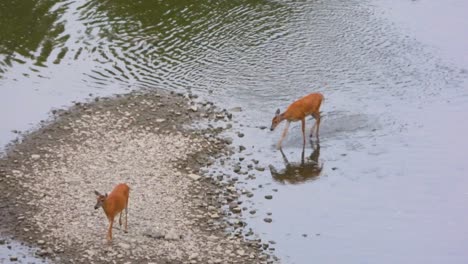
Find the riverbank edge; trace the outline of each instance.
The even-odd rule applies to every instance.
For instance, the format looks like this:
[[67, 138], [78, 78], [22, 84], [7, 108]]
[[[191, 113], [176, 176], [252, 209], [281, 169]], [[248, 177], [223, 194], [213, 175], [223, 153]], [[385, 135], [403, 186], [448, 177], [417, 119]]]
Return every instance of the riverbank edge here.
[[[117, 106], [123, 103], [138, 106], [138, 99], [151, 97], [164, 98], [160, 109], [165, 109], [157, 115], [143, 117], [144, 124], [150, 127], [157, 126], [159, 134], [183, 133], [192, 137], [204, 138], [214, 143], [214, 148], [207, 148], [203, 151], [191, 154], [189, 158], [176, 162], [181, 174], [202, 175], [200, 169], [213, 163], [213, 157], [219, 157], [232, 154], [233, 150], [229, 145], [231, 141], [222, 139], [218, 136], [224, 130], [222, 125], [216, 127], [210, 126], [204, 129], [195, 129], [188, 127], [195, 122], [212, 122], [227, 123], [233, 116], [225, 110], [219, 110], [210, 102], [195, 102], [195, 98], [192, 94], [170, 93], [162, 91], [152, 92], [138, 92], [134, 91], [127, 94], [101, 98], [95, 98], [85, 103], [75, 103], [72, 107], [65, 109], [52, 110], [52, 117], [47, 121], [43, 122], [36, 128], [20, 134], [20, 139], [15, 141], [8, 145], [4, 155], [0, 157], [0, 198], [1, 204], [0, 225], [1, 235], [23, 242], [27, 245], [38, 249], [34, 254], [57, 263], [68, 262], [64, 260], [83, 260], [81, 255], [84, 249], [65, 246], [58, 250], [51, 250], [47, 242], [40, 239], [45, 235], [28, 218], [38, 209], [28, 204], [28, 199], [35, 198], [30, 196], [23, 196], [25, 191], [18, 182], [23, 180], [15, 174], [16, 170], [34, 155], [41, 155], [39, 148], [45, 144], [51, 146], [58, 144], [70, 133], [70, 128], [66, 124], [94, 111], [110, 111]], [[195, 180], [200, 186], [191, 189], [189, 196], [199, 198], [205, 202], [196, 210], [202, 210], [207, 217], [197, 218], [197, 225], [193, 229], [200, 229], [207, 237], [215, 233], [219, 236], [228, 239], [240, 239], [243, 250], [231, 263], [267, 263], [277, 259], [263, 250], [260, 238], [248, 240], [242, 237], [242, 229], [244, 225], [239, 214], [231, 214], [220, 201], [219, 197], [227, 197], [231, 201], [237, 197], [234, 183], [217, 181], [214, 177], [203, 176]], [[156, 263], [180, 263], [177, 261], [197, 263], [193, 259], [171, 260], [161, 256]], [[216, 228], [207, 223], [217, 222]], [[233, 256], [227, 256], [227, 260]]]

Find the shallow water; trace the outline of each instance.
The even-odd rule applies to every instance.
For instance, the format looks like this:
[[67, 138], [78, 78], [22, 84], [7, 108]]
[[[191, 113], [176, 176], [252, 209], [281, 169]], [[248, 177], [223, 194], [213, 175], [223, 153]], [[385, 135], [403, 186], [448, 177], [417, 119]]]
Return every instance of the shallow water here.
[[[467, 263], [467, 202], [466, 157], [468, 126], [465, 121], [468, 108], [468, 67], [466, 48], [468, 41], [463, 11], [468, 8], [466, 1], [383, 1], [240, 1], [202, 2], [106, 1], [20, 1], [8, 0], [0, 3], [0, 145], [4, 145], [16, 136], [11, 130], [27, 130], [46, 117], [51, 108], [67, 106], [74, 100], [85, 100], [90, 95], [108, 95], [135, 89], [160, 88], [173, 91], [191, 91], [228, 109], [239, 105], [243, 111], [234, 113], [234, 129], [227, 134], [235, 139], [234, 146], [243, 145], [247, 149], [234, 157], [232, 163], [212, 169], [232, 174], [232, 166], [238, 157], [244, 157], [243, 170], [255, 158], [266, 171], [255, 171], [256, 180], [245, 180], [240, 175], [242, 188], [255, 189], [254, 196], [243, 203], [258, 210], [254, 216], [245, 213], [247, 223], [261, 234], [262, 239], [276, 241], [275, 252], [286, 263], [421, 263]], [[308, 144], [304, 153], [305, 165], [301, 165], [302, 143], [299, 124], [292, 125], [282, 151], [291, 165], [286, 166], [282, 155], [274, 147], [282, 131], [260, 130], [260, 126], [269, 126], [276, 108], [284, 110], [290, 102], [311, 91], [321, 91], [325, 96], [319, 151]], [[268, 225], [262, 220], [270, 216], [274, 221]], [[263, 199], [266, 194], [273, 194], [273, 200]], [[239, 130], [246, 135], [241, 138], [235, 135]], [[314, 123], [307, 120], [308, 129]]]
[[49, 261], [38, 257], [34, 257], [34, 251], [33, 249], [15, 241], [10, 239], [6, 240], [2, 239], [0, 245], [0, 263], [6, 264], [15, 263], [49, 263]]

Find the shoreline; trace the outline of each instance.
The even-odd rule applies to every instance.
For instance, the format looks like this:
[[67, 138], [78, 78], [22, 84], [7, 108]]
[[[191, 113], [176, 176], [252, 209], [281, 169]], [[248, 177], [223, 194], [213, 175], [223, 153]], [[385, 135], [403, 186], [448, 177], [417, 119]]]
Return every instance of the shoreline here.
[[[236, 202], [238, 197], [234, 182], [223, 182], [216, 177], [202, 175], [200, 169], [213, 163], [213, 158], [232, 153], [228, 140], [218, 138], [222, 128], [195, 129], [186, 127], [196, 121], [229, 121], [232, 114], [217, 110], [212, 103], [195, 103], [188, 95], [160, 92], [132, 92], [110, 98], [96, 98], [93, 102], [76, 104], [68, 110], [53, 110], [54, 118], [37, 129], [25, 135], [23, 140], [7, 146], [5, 154], [0, 160], [0, 200], [5, 206], [0, 209], [2, 234], [39, 248], [35, 254], [56, 263], [86, 262], [105, 263], [113, 259], [119, 262], [168, 263], [270, 263], [278, 260], [263, 250], [260, 238], [248, 240], [242, 236], [243, 225], [238, 208], [232, 207], [233, 214], [228, 212], [222, 201]], [[102, 210], [94, 211], [94, 189], [108, 193], [117, 182], [128, 182], [130, 187], [128, 235], [114, 227], [112, 246], [106, 245], [103, 240], [107, 226], [107, 221]], [[230, 221], [226, 218], [228, 214], [238, 220]]]

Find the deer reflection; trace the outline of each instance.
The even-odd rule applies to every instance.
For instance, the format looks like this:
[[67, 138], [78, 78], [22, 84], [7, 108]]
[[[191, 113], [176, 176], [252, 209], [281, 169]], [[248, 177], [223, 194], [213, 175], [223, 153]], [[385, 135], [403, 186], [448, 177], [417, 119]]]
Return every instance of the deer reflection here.
[[310, 156], [305, 161], [304, 156], [305, 152], [305, 148], [302, 149], [301, 162], [289, 162], [287, 158], [282, 149], [280, 149], [285, 165], [284, 169], [279, 171], [275, 169], [273, 165], [269, 166], [271, 174], [274, 180], [283, 183], [295, 184], [299, 184], [303, 182], [316, 179], [320, 174], [323, 168], [323, 164], [320, 165], [318, 160], [320, 155], [320, 146], [317, 141]]

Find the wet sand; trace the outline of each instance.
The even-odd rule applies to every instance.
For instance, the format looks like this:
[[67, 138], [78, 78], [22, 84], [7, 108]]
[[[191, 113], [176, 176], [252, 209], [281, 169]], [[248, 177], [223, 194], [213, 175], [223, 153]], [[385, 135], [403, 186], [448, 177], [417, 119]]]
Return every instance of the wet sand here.
[[[203, 175], [203, 167], [212, 163], [214, 158], [232, 152], [228, 141], [217, 136], [229, 122], [231, 115], [226, 111], [219, 111], [210, 103], [196, 103], [187, 96], [152, 92], [148, 93], [134, 93], [109, 99], [98, 99], [89, 103], [78, 103], [69, 110], [54, 111], [54, 118], [40, 128], [24, 135], [20, 141], [9, 146], [5, 156], [0, 161], [0, 188], [2, 233], [37, 248], [35, 254], [56, 263], [107, 263], [111, 261], [138, 263], [260, 263], [274, 260], [272, 256], [264, 253], [261, 240], [257, 239], [252, 230], [247, 232], [240, 217], [242, 210], [238, 201], [240, 194], [234, 185], [235, 181], [228, 181], [221, 175]], [[130, 187], [128, 234], [121, 231], [116, 220], [113, 231], [113, 242], [109, 246], [104, 239], [108, 223], [102, 210], [93, 210], [95, 201], [94, 190], [109, 192], [118, 182], [126, 182]], [[195, 121], [216, 124], [195, 130], [188, 126]]]

